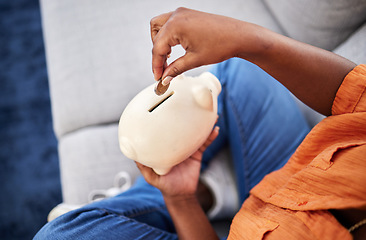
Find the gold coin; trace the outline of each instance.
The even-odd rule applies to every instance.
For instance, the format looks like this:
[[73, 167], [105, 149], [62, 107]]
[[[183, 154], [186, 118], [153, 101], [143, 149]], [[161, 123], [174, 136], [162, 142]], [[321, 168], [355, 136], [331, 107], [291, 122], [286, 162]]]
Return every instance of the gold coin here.
[[167, 84], [165, 87], [162, 83], [162, 81], [161, 78], [155, 86], [154, 90], [157, 95], [159, 95], [159, 96], [164, 94], [167, 90], [168, 89], [170, 84]]

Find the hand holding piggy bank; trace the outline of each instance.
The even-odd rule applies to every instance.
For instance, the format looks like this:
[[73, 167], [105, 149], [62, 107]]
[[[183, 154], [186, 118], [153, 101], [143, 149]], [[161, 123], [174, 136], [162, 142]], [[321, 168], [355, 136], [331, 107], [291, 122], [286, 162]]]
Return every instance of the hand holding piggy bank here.
[[149, 86], [136, 95], [127, 106], [121, 116], [119, 124], [119, 142], [121, 150], [125, 156], [153, 169], [157, 174], [162, 175], [167, 174], [171, 168], [185, 160], [200, 148], [210, 134], [217, 119], [217, 98], [221, 90], [221, 85], [217, 78], [209, 72], [206, 72], [197, 77], [190, 77], [181, 75], [172, 80], [169, 88], [163, 95], [159, 96], [154, 93], [154, 84]]

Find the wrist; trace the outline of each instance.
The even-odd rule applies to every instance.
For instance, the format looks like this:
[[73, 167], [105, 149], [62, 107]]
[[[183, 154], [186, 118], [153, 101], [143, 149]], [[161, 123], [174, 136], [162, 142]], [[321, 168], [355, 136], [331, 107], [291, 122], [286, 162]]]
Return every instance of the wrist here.
[[200, 209], [200, 211], [204, 211], [203, 210], [200, 204], [196, 195], [180, 195], [178, 196], [164, 196], [164, 200], [166, 205], [170, 212], [179, 212], [183, 210], [185, 211], [189, 210]]
[[176, 195], [171, 195], [163, 194], [164, 199], [167, 205], [184, 205], [198, 203], [198, 200], [196, 195], [194, 194]]
[[216, 234], [200, 205], [198, 200], [195, 194], [190, 194], [186, 195], [179, 195], [171, 196], [163, 195], [167, 208], [174, 223], [179, 239], [218, 239]]
[[255, 63], [257, 59], [267, 54], [270, 49], [272, 45], [272, 37], [273, 32], [265, 28], [255, 24], [244, 22], [239, 29], [238, 33], [235, 40], [238, 47], [236, 51], [236, 57], [238, 57]]

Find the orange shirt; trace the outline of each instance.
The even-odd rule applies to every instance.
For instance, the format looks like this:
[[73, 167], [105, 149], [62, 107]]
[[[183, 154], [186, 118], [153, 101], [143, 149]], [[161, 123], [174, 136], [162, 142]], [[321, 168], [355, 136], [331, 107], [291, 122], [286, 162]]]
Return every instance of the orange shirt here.
[[313, 128], [284, 167], [279, 170], [269, 174], [256, 186], [250, 191], [250, 197], [246, 200], [233, 220], [228, 239], [247, 239], [251, 240], [260, 239], [313, 239], [331, 240], [340, 239], [344, 240], [353, 239], [350, 234], [327, 209], [366, 208], [366, 65], [359, 65], [346, 76], [336, 95], [332, 108], [332, 116], [326, 118]]

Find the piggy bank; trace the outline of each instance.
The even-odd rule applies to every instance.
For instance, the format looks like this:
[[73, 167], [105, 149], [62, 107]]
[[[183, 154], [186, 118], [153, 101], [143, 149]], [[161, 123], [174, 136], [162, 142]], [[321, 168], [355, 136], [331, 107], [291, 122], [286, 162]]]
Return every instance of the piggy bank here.
[[135, 96], [127, 106], [123, 112], [120, 119], [118, 132], [120, 149], [125, 156], [153, 169], [158, 175], [166, 175], [171, 169], [171, 168], [185, 160], [201, 147], [210, 134], [217, 119], [217, 98], [221, 90], [221, 85], [217, 78], [209, 72], [206, 72], [197, 77], [191, 77], [180, 75], [172, 80], [168, 89], [163, 95], [159, 96], [154, 93], [154, 84], [150, 85]]

